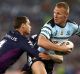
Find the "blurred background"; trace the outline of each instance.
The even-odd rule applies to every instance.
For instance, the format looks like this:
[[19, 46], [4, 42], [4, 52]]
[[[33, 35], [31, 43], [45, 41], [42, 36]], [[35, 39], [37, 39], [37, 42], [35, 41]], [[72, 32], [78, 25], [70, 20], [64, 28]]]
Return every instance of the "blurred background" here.
[[[15, 16], [25, 16], [29, 17], [29, 18], [31, 22], [32, 30], [31, 35], [37, 33], [41, 32], [40, 31], [40, 28], [43, 26], [46, 21], [52, 17], [52, 10], [57, 2], [64, 1], [68, 3], [70, 7], [70, 14], [69, 19], [77, 23], [78, 24], [80, 24], [80, 0], [0, 0], [0, 40], [4, 35], [5, 33], [11, 29], [12, 29], [13, 21]], [[80, 74], [80, 57], [79, 59], [80, 55], [80, 39], [79, 37], [75, 35], [76, 36], [73, 36], [69, 39], [75, 44], [75, 48], [73, 49], [72, 53], [66, 56], [64, 56], [64, 62], [61, 64], [56, 64], [55, 68], [54, 72], [55, 70], [54, 74]], [[25, 53], [24, 53], [18, 62], [13, 66], [8, 69], [11, 70], [16, 70], [22, 67], [23, 67], [24, 63], [25, 65], [26, 59]]]

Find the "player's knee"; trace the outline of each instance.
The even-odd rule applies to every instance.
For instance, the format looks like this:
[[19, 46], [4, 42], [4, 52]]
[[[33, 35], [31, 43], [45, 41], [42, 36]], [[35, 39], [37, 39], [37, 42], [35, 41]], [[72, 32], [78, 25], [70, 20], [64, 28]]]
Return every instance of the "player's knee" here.
[[43, 65], [44, 67], [44, 65], [41, 61], [37, 61], [33, 63], [31, 68], [34, 69], [34, 68], [38, 68], [38, 66]]
[[40, 61], [37, 61], [33, 63], [31, 69], [32, 67], [32, 70], [33, 74], [47, 74], [47, 72], [46, 72], [44, 64]]

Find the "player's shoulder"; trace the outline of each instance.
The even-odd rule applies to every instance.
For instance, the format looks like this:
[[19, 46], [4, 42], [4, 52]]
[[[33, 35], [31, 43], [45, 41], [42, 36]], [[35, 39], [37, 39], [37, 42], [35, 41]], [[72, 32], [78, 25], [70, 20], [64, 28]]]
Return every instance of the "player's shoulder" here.
[[75, 22], [70, 20], [67, 20], [67, 24], [68, 22], [69, 24], [74, 26], [78, 26], [79, 25]]
[[70, 25], [72, 28], [77, 29], [79, 26], [76, 22], [69, 20], [67, 21], [68, 25]]
[[25, 36], [23, 36], [20, 34], [21, 33], [15, 30], [12, 30], [8, 32], [9, 37], [7, 38], [11, 37], [12, 39], [16, 38], [18, 42], [19, 41], [20, 43], [20, 41], [23, 42], [21, 41], [25, 42], [25, 40], [28, 41], [28, 38]]
[[48, 26], [53, 28], [55, 26], [54, 19], [52, 19], [48, 20], [45, 24], [45, 26]]

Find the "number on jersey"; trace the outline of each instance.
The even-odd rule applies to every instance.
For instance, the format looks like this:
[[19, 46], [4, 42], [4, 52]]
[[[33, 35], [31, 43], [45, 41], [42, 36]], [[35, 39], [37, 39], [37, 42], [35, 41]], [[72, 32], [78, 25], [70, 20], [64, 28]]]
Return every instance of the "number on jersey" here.
[[3, 45], [7, 40], [2, 40], [0, 43], [0, 49]]

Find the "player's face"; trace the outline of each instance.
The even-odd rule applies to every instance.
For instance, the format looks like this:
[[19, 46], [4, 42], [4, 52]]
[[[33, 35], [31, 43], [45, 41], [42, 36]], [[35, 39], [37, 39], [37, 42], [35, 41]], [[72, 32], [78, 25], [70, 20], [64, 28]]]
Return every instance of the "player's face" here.
[[23, 31], [25, 35], [28, 34], [30, 34], [31, 30], [30, 22], [28, 18], [27, 21], [24, 25], [24, 29], [23, 30], [25, 31]]
[[55, 23], [61, 25], [59, 26], [63, 26], [66, 21], [68, 17], [68, 15], [67, 11], [63, 8], [61, 8], [55, 7], [53, 13], [54, 21]]

